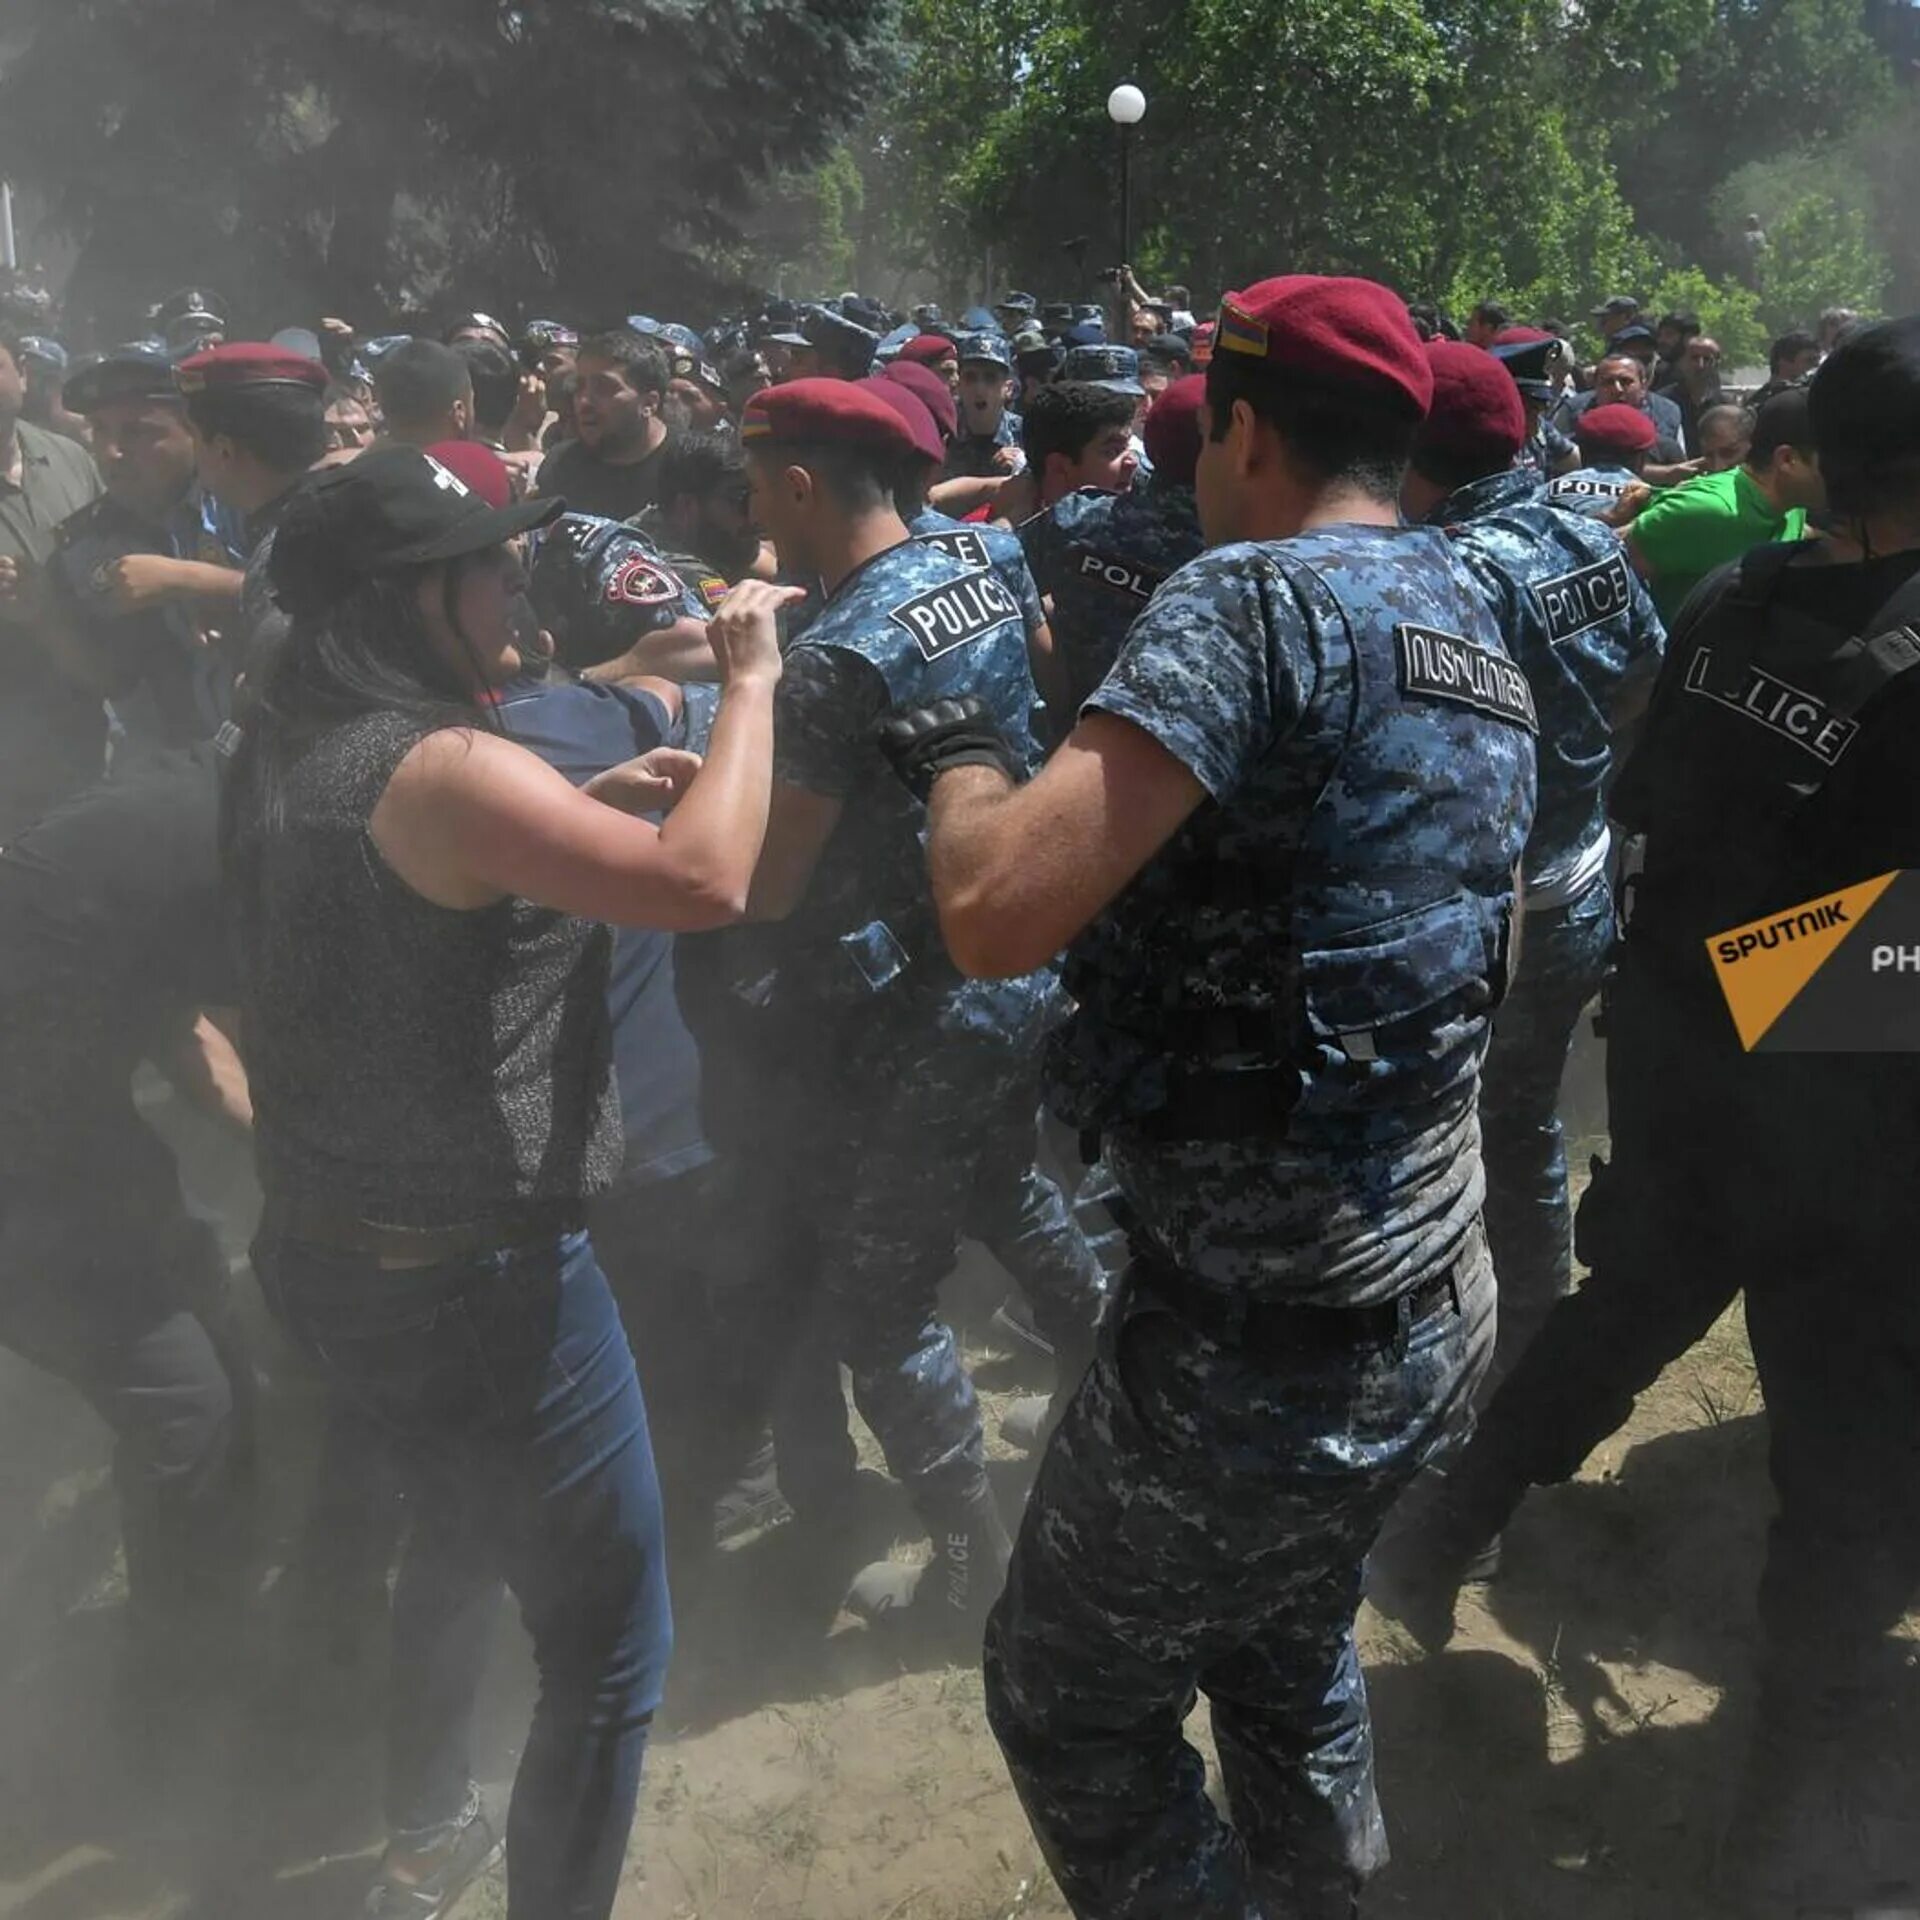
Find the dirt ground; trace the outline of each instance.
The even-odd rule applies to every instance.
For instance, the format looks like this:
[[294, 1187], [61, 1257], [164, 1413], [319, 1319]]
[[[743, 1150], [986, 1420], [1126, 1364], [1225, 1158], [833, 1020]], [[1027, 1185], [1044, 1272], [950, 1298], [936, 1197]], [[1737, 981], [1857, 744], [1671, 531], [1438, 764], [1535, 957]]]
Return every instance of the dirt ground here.
[[[1370, 1610], [1361, 1621], [1396, 1861], [1368, 1901], [1369, 1915], [1464, 1920], [1701, 1920], [1715, 1829], [1739, 1749], [1755, 1586], [1769, 1504], [1758, 1393], [1737, 1312], [1666, 1376], [1574, 1485], [1534, 1496], [1510, 1537], [1506, 1572], [1465, 1606], [1454, 1649], [1432, 1661]], [[328, 1920], [357, 1913], [376, 1827], [381, 1680], [376, 1656], [273, 1695], [252, 1715], [130, 1740], [115, 1715], [112, 1653], [119, 1584], [104, 1435], [69, 1394], [0, 1355], [0, 1920]], [[619, 1920], [1035, 1920], [1064, 1913], [1005, 1780], [971, 1668], [902, 1673], [879, 1660], [861, 1629], [789, 1625], [793, 1530], [777, 1527], [731, 1550], [697, 1606], [681, 1597], [681, 1651], [653, 1749]], [[532, 1684], [522, 1633], [504, 1628], [478, 1739], [489, 1777], [509, 1778]], [[313, 1407], [296, 1383], [280, 1383], [266, 1504], [285, 1532], [299, 1510]], [[913, 1526], [894, 1488], [873, 1479], [873, 1541], [911, 1543]], [[473, 1889], [458, 1920], [496, 1920], [505, 1907], [498, 1883]], [[990, 1305], [996, 1289], [974, 1260], [962, 1292]], [[1005, 1382], [1005, 1363], [974, 1345], [984, 1380]], [[1012, 1512], [1023, 1469], [1006, 1460], [1002, 1490]], [[245, 1195], [224, 1195], [241, 1232]], [[1006, 1391], [988, 1390], [990, 1425]]]

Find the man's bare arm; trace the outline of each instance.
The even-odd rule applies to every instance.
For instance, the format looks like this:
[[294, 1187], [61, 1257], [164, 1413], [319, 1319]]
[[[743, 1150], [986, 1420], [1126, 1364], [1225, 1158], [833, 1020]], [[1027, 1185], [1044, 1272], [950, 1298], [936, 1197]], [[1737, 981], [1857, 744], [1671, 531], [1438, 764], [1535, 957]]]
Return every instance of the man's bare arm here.
[[930, 872], [947, 948], [961, 970], [976, 977], [1010, 977], [1048, 963], [1119, 894], [1207, 797], [1204, 787], [1184, 765], [1142, 729], [1115, 716], [1096, 712], [1084, 718], [1035, 780], [1017, 789], [990, 767], [958, 767], [937, 779], [931, 802]]

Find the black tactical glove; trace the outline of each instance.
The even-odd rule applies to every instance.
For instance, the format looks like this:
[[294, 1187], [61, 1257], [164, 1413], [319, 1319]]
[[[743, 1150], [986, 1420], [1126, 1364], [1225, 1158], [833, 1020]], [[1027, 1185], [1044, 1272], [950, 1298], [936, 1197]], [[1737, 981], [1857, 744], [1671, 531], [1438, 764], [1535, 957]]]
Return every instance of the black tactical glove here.
[[887, 714], [874, 725], [875, 741], [902, 782], [923, 804], [928, 801], [936, 778], [943, 772], [960, 766], [990, 766], [1017, 782], [1023, 772], [1014, 753], [993, 722], [985, 705], [974, 697], [940, 700], [924, 708]]

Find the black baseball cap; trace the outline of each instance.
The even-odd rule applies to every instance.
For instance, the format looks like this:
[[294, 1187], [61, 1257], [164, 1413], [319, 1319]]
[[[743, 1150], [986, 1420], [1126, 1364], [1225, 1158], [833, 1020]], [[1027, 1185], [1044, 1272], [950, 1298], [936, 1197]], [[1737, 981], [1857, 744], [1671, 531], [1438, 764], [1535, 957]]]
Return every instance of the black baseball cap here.
[[566, 509], [561, 499], [538, 499], [492, 509], [448, 468], [416, 448], [393, 446], [370, 451], [346, 464], [322, 471], [297, 491], [275, 533], [268, 567], [276, 601], [294, 616], [316, 614], [368, 580], [489, 550], [517, 535], [551, 523]]

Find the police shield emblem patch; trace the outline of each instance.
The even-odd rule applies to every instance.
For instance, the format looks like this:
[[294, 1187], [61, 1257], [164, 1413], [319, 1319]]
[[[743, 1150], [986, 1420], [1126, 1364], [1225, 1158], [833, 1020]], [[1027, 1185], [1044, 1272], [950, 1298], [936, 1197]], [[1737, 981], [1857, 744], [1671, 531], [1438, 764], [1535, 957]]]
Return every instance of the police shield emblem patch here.
[[891, 609], [890, 618], [912, 637], [925, 659], [931, 661], [978, 639], [1008, 621], [1020, 619], [1020, 611], [1006, 585], [992, 572], [980, 572], [934, 587]]
[[604, 595], [606, 602], [642, 606], [658, 606], [679, 598], [679, 584], [660, 566], [641, 557], [630, 557], [622, 562], [609, 578]]
[[1403, 622], [1395, 628], [1398, 660], [1398, 682], [1401, 692], [1470, 708], [1539, 733], [1532, 691], [1521, 670], [1506, 656], [1440, 630]]

